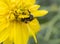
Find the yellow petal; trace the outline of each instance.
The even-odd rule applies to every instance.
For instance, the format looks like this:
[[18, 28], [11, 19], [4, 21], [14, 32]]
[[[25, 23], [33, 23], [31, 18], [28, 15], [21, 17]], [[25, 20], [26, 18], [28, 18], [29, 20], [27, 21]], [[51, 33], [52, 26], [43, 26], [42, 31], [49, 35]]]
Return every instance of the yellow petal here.
[[10, 3], [13, 5], [18, 5], [19, 2], [20, 4], [20, 0], [10, 0]]
[[10, 41], [8, 37], [3, 43], [4, 44], [13, 44], [13, 41]]
[[[10, 28], [12, 32], [12, 35], [10, 35], [10, 37], [13, 35], [13, 39], [14, 39], [14, 44], [27, 44], [29, 38], [29, 34], [27, 29], [26, 26], [23, 24], [18, 22], [14, 22], [10, 25]], [[13, 31], [12, 30], [13, 30]]]
[[32, 6], [28, 9], [32, 12], [38, 10], [40, 7], [40, 5], [34, 5]]
[[27, 4], [31, 3], [29, 4], [35, 4], [36, 2], [36, 0], [25, 0], [29, 3]]
[[8, 31], [9, 32], [7, 28], [9, 25], [9, 24], [6, 18], [2, 16], [0, 16], [0, 42], [1, 42], [7, 39], [8, 35]]
[[36, 20], [38, 19], [36, 19], [32, 20], [28, 25], [30, 26], [32, 32], [34, 32], [34, 34], [39, 31], [40, 31], [40, 25], [38, 21]]
[[0, 16], [0, 32], [9, 26], [9, 22], [4, 16]]
[[0, 1], [0, 16], [3, 15], [7, 14], [8, 11], [8, 7], [4, 2]]
[[13, 39], [14, 35], [14, 23], [9, 22], [11, 23], [10, 24], [8, 28], [9, 30], [9, 40], [13, 42], [13, 41], [14, 37]]
[[12, 4], [13, 3], [17, 4], [21, 1], [19, 0], [10, 0]]
[[15, 6], [16, 7], [20, 2], [20, 0], [5, 0], [5, 1], [11, 10], [13, 7], [13, 10]]
[[34, 5], [36, 1], [37, 0], [21, 0], [24, 1], [25, 5]]
[[0, 32], [0, 43], [4, 41], [8, 38], [9, 34], [8, 32], [9, 32], [7, 28], [4, 29], [4, 30]]
[[32, 15], [35, 17], [39, 17], [44, 16], [49, 12], [45, 10], [38, 10], [40, 11], [36, 11], [32, 12]]

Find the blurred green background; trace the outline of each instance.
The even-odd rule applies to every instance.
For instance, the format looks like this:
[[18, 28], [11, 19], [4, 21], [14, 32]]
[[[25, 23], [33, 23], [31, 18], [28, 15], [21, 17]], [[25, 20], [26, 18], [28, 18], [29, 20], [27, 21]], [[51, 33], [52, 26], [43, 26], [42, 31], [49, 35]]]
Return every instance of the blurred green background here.
[[[60, 44], [60, 0], [37, 0], [37, 2], [36, 3], [42, 6], [38, 9], [48, 10], [49, 12], [46, 16], [40, 17], [38, 19], [41, 26], [41, 28], [40, 33], [39, 31], [36, 35], [38, 42], [38, 44]], [[35, 44], [33, 37], [32, 36], [29, 40], [28, 44]]]

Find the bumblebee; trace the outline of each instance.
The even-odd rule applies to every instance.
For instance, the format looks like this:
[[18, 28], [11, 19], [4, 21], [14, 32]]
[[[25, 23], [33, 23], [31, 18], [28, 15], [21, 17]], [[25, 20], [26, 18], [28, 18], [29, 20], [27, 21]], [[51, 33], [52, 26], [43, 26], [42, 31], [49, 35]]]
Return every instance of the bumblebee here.
[[34, 19], [33, 15], [30, 14], [28, 18], [22, 18], [21, 21], [27, 23], [33, 20]]

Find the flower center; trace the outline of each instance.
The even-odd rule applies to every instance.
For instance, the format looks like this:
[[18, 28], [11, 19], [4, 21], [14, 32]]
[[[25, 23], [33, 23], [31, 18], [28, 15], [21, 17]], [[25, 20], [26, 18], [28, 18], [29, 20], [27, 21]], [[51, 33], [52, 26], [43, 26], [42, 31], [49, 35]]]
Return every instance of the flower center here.
[[10, 14], [9, 17], [10, 21], [19, 21], [27, 23], [30, 21], [32, 21], [34, 19], [33, 16], [29, 10], [25, 9], [16, 9], [12, 10], [8, 13]]

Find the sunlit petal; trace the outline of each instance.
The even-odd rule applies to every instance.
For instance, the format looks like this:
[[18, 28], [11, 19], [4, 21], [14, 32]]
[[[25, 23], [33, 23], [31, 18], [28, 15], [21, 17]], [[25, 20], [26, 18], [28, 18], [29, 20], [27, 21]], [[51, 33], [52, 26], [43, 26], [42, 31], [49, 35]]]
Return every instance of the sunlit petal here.
[[44, 16], [49, 12], [45, 10], [40, 10], [38, 11], [32, 12], [32, 13], [34, 17], [39, 17]]

